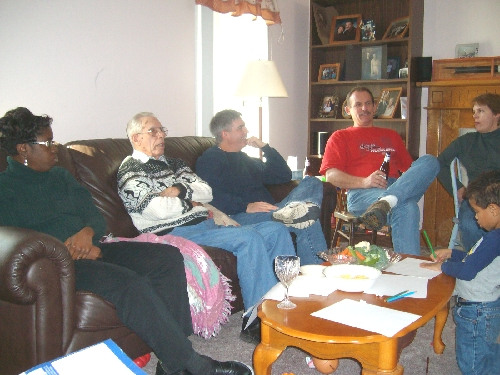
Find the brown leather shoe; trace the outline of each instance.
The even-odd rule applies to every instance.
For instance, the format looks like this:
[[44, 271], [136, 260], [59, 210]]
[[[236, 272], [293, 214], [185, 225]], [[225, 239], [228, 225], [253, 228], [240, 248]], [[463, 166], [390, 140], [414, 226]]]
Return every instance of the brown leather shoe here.
[[391, 208], [388, 202], [384, 200], [378, 200], [368, 207], [368, 209], [359, 217], [359, 221], [363, 223], [368, 229], [375, 230], [379, 230], [386, 225], [387, 221], [387, 216], [391, 209]]

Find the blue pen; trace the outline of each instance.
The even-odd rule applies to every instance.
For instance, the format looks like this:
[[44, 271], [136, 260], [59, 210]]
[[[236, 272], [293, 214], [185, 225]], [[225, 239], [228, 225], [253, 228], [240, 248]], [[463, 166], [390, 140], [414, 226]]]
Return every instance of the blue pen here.
[[417, 292], [413, 291], [411, 291], [406, 293], [394, 296], [387, 299], [386, 298], [386, 302], [392, 302], [412, 295]]

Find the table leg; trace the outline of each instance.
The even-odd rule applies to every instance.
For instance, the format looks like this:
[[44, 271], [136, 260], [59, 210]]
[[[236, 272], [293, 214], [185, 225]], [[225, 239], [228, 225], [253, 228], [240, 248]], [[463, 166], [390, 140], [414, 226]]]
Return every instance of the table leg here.
[[283, 350], [273, 348], [265, 344], [261, 343], [254, 349], [253, 358], [253, 364], [255, 375], [271, 375], [272, 363], [274, 363], [281, 354]]
[[449, 302], [435, 315], [435, 322], [433, 342], [434, 352], [437, 354], [443, 354], [445, 347], [445, 345], [442, 340], [442, 332], [448, 317], [450, 304]]
[[398, 362], [398, 338], [393, 338], [383, 342], [378, 343], [378, 355], [377, 366], [375, 370], [373, 364], [371, 365], [362, 362], [362, 375], [403, 375], [404, 369]]
[[390, 372], [382, 371], [383, 372], [378, 371], [374, 371], [362, 369], [362, 374], [360, 375], [403, 375], [404, 373], [404, 368], [398, 363], [395, 368], [394, 371]]

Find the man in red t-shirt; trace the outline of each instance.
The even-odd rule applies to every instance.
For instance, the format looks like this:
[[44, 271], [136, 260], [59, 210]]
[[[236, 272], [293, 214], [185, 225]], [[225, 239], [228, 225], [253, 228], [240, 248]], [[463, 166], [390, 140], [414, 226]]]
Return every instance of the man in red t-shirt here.
[[[357, 87], [348, 92], [345, 111], [351, 115], [354, 123], [352, 127], [335, 131], [328, 140], [320, 172], [326, 176], [327, 181], [338, 187], [347, 189], [348, 211], [360, 217], [360, 221], [369, 229], [378, 230], [387, 224], [391, 225], [394, 250], [403, 253], [420, 255], [420, 214], [418, 202], [439, 171], [439, 163], [434, 156], [425, 155], [414, 161], [408, 152], [399, 134], [393, 130], [373, 126], [373, 119], [375, 111], [373, 95], [369, 89], [364, 87]], [[390, 169], [388, 179], [380, 169], [386, 152], [390, 152]]]

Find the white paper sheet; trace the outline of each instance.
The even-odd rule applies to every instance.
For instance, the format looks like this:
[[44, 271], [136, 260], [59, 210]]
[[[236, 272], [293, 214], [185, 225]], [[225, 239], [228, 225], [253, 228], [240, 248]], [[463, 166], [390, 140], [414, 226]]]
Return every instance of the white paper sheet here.
[[392, 337], [398, 332], [420, 318], [418, 315], [369, 304], [363, 301], [357, 301], [345, 299], [311, 314], [313, 316], [373, 332], [381, 334], [388, 337]]
[[375, 282], [371, 288], [364, 293], [373, 294], [380, 296], [393, 296], [404, 291], [415, 291], [415, 294], [405, 298], [427, 298], [427, 290], [428, 278], [399, 275], [394, 275], [382, 274]]
[[427, 269], [419, 266], [422, 263], [432, 263], [432, 261], [425, 261], [420, 259], [412, 258], [406, 258], [401, 261], [391, 265], [385, 271], [397, 274], [410, 276], [421, 277], [431, 279], [439, 275], [442, 272]]

